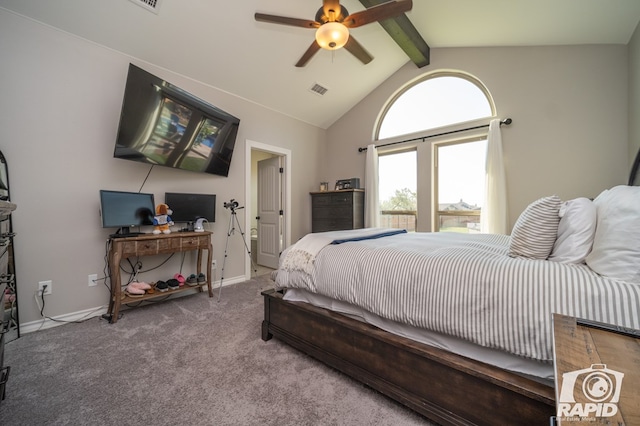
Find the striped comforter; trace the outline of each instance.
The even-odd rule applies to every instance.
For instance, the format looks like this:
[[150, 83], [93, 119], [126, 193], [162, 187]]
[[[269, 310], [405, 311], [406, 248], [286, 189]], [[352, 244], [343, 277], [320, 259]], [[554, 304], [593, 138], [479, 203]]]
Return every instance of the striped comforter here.
[[632, 328], [640, 329], [640, 285], [603, 278], [584, 265], [566, 264], [554, 262], [507, 257], [509, 237], [501, 235], [437, 233], [409, 233], [368, 240], [326, 246], [317, 253], [310, 273], [281, 266], [290, 248], [284, 251], [276, 278], [278, 288], [300, 288], [359, 306], [382, 317], [464, 339], [480, 345], [501, 350], [527, 358], [548, 362], [552, 361], [552, 313], [559, 313]]

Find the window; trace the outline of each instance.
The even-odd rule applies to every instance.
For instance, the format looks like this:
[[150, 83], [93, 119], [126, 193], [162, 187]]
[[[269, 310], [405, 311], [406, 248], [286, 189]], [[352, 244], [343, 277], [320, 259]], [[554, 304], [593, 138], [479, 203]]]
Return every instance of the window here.
[[449, 232], [476, 233], [480, 232], [480, 215], [484, 198], [485, 164], [487, 140], [483, 139], [479, 141], [472, 141], [434, 145], [434, 182], [435, 192], [438, 203], [435, 207], [434, 222], [434, 230]]
[[466, 75], [446, 75], [435, 74], [409, 86], [391, 101], [381, 121], [377, 134], [378, 140], [446, 126], [459, 123], [492, 116], [493, 111], [487, 94], [478, 83], [474, 83]]
[[[418, 201], [423, 198], [432, 200], [429, 224], [415, 224], [413, 229], [440, 231], [479, 232], [481, 208], [484, 197], [484, 175], [487, 128], [470, 132], [450, 133], [445, 136], [440, 135], [466, 127], [460, 123], [473, 122], [468, 127], [488, 124], [490, 119], [495, 116], [495, 109], [488, 90], [475, 78], [464, 72], [433, 72], [410, 83], [388, 102], [380, 118], [376, 133], [376, 140], [392, 138], [423, 132], [415, 141], [424, 136], [423, 143], [433, 136], [440, 136], [431, 140], [433, 150], [430, 155], [424, 155], [422, 149], [386, 154], [383, 149], [379, 149], [379, 196], [382, 221], [380, 226], [407, 227], [408, 222], [401, 222], [399, 216], [411, 216], [415, 222], [418, 215], [418, 205], [428, 205]], [[431, 169], [432, 180], [428, 182], [418, 181], [416, 170]]]
[[379, 195], [381, 215], [380, 220], [380, 226], [406, 229], [411, 232], [416, 230], [417, 194], [417, 161], [416, 150], [394, 153], [379, 156]]

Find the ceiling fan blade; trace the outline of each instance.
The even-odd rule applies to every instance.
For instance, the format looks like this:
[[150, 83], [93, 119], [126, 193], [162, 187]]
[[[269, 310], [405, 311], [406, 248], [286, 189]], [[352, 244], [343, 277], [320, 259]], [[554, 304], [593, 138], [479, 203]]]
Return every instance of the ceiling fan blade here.
[[344, 47], [348, 51], [352, 54], [364, 64], [367, 64], [373, 60], [373, 58], [364, 48], [361, 44], [356, 41], [352, 34], [350, 35], [348, 40]]
[[367, 24], [395, 17], [412, 9], [412, 0], [394, 0], [376, 5], [366, 9], [366, 10], [354, 13], [346, 17], [343, 24], [349, 28], [355, 28]]
[[319, 44], [314, 40], [313, 42], [295, 65], [297, 67], [304, 67], [308, 62], [321, 48]]
[[255, 13], [255, 20], [258, 21], [285, 25], [308, 28], [318, 28], [320, 25], [320, 23], [311, 20], [295, 18], [267, 14], [259, 13]]

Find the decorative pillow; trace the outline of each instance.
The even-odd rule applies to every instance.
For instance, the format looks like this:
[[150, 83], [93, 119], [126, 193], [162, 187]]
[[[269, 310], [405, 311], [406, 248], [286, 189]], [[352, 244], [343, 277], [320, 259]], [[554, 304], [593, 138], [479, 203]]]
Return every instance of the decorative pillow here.
[[553, 196], [541, 198], [530, 204], [521, 214], [516, 222], [512, 231], [508, 255], [512, 257], [522, 257], [532, 259], [547, 259], [552, 249], [557, 236], [559, 221], [559, 211], [561, 203], [561, 199], [554, 194]]
[[560, 220], [558, 228], [557, 238], [553, 247], [549, 260], [564, 263], [584, 263], [587, 255], [591, 252], [596, 229], [596, 223], [597, 217], [595, 204], [588, 198], [581, 197], [562, 203], [559, 212]]
[[593, 270], [599, 274], [609, 278], [635, 283], [640, 283], [640, 187], [621, 185], [602, 192], [594, 201], [597, 211], [597, 224], [592, 251], [586, 258], [587, 265]]

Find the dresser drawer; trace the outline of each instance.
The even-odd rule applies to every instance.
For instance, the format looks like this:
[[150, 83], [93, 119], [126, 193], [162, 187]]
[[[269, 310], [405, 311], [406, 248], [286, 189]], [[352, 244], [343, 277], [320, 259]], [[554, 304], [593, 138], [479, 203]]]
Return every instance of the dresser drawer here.
[[117, 242], [113, 244], [121, 244], [122, 257], [139, 256], [148, 256], [163, 253], [171, 252], [171, 240], [165, 239], [152, 239], [148, 240], [134, 241]]
[[177, 239], [172, 240], [172, 246], [174, 250], [187, 251], [194, 250], [200, 248], [207, 248], [209, 243], [210, 238], [207, 234], [202, 236], [190, 236], [184, 237]]
[[332, 200], [331, 198], [331, 194], [314, 194], [312, 197], [312, 206], [313, 208], [320, 207], [324, 207], [330, 205]]
[[339, 218], [333, 218], [335, 219], [318, 220], [314, 220], [312, 224], [312, 232], [323, 232], [328, 231], [347, 230], [354, 229], [352, 221], [346, 220]]
[[351, 206], [328, 206], [316, 208], [313, 212], [313, 219], [327, 219], [331, 218], [338, 217], [344, 218], [350, 220], [353, 216], [353, 210]]
[[349, 192], [350, 193], [335, 193], [331, 194], [331, 203], [334, 205], [352, 205], [353, 203], [353, 193]]
[[318, 194], [314, 194], [312, 198], [312, 206], [317, 207], [333, 205], [349, 205], [353, 203], [353, 193], [348, 192], [346, 193], [336, 193]]

